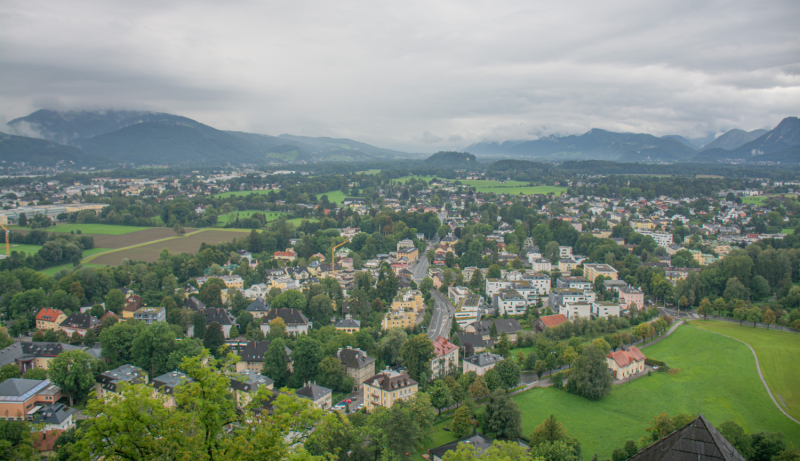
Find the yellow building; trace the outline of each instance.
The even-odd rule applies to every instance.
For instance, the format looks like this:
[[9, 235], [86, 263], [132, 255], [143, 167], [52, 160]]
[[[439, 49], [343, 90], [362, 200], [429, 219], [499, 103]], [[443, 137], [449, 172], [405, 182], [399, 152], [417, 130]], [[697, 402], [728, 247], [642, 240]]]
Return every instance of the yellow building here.
[[630, 222], [633, 228], [638, 229], [648, 230], [652, 230], [655, 228], [655, 224], [651, 221], [643, 220], [636, 220]]
[[389, 408], [398, 400], [404, 400], [412, 397], [418, 392], [418, 383], [410, 378], [408, 374], [388, 370], [388, 369], [367, 379], [364, 383], [363, 392], [365, 407], [368, 412], [379, 406]]
[[410, 263], [412, 263], [419, 259], [419, 251], [415, 248], [404, 248], [397, 251], [397, 255], [398, 259], [402, 257], [406, 257]]
[[360, 331], [360, 320], [356, 320], [348, 318], [339, 320], [334, 323], [334, 327], [336, 330], [343, 331], [347, 333], [355, 333]]
[[382, 329], [387, 330], [394, 328], [400, 328], [405, 329], [414, 327], [416, 317], [414, 311], [403, 312], [389, 311], [385, 316], [381, 324]]
[[645, 371], [645, 357], [638, 348], [634, 346], [630, 346], [627, 350], [612, 351], [607, 355], [606, 359], [609, 369], [611, 369], [616, 379], [624, 379], [641, 372]]
[[391, 304], [391, 309], [397, 311], [406, 311], [410, 310], [418, 314], [424, 311], [425, 307], [423, 301], [423, 297], [420, 291], [416, 290], [407, 290], [400, 293]]
[[558, 265], [559, 271], [563, 274], [569, 274], [571, 270], [577, 268], [578, 262], [572, 259], [560, 259]]
[[52, 330], [56, 332], [60, 331], [60, 325], [67, 317], [65, 313], [60, 310], [56, 309], [44, 308], [39, 311], [36, 317], [36, 327], [40, 330]]
[[597, 276], [603, 275], [606, 280], [618, 280], [618, 273], [616, 269], [609, 265], [605, 264], [584, 264], [584, 273], [583, 275], [585, 280], [593, 283]]
[[595, 229], [590, 233], [594, 236], [600, 238], [608, 238], [611, 236], [612, 230], [607, 230]]

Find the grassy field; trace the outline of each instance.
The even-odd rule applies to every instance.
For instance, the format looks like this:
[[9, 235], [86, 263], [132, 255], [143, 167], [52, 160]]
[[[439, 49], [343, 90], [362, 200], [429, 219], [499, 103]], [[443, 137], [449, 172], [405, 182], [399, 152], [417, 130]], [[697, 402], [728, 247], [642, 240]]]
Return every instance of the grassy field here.
[[792, 228], [783, 228], [781, 231], [781, 233], [786, 234], [792, 234], [794, 233], [794, 229]]
[[[551, 388], [536, 388], [513, 397], [522, 412], [524, 434], [529, 435], [535, 427], [552, 414], [562, 422], [570, 435], [581, 440], [584, 458], [588, 459], [597, 453], [600, 459], [610, 458], [613, 450], [623, 445], [626, 440], [639, 440], [654, 417], [663, 412], [673, 416], [679, 413], [695, 414], [699, 411], [716, 426], [727, 420], [734, 420], [748, 432], [770, 431], [783, 433], [787, 442], [800, 443], [800, 427], [785, 416], [772, 403], [758, 376], [753, 355], [743, 343], [691, 326], [681, 326], [669, 338], [642, 350], [647, 356], [666, 362], [669, 366], [681, 370], [675, 375], [656, 373], [619, 386], [615, 386], [611, 394], [600, 401], [594, 402]], [[438, 424], [432, 440], [425, 445], [425, 450], [455, 440], [452, 434], [441, 429], [444, 424]]]
[[216, 227], [221, 227], [236, 220], [237, 216], [241, 219], [249, 218], [255, 213], [261, 213], [265, 215], [268, 222], [276, 219], [285, 214], [284, 212], [275, 212], [256, 210], [246, 210], [242, 211], [238, 211], [218, 216]]
[[212, 197], [217, 198], [225, 198], [235, 196], [244, 197], [242, 196], [247, 196], [251, 194], [255, 194], [266, 195], [273, 190], [256, 190], [254, 191], [230, 191], [222, 193], [216, 194]]
[[693, 321], [692, 325], [706, 330], [723, 334], [744, 341], [754, 349], [758, 357], [761, 370], [768, 385], [778, 401], [784, 405], [784, 409], [795, 418], [800, 420], [800, 335], [785, 332], [759, 329], [722, 322], [708, 321]]
[[366, 170], [355, 172], [355, 174], [360, 174], [373, 175], [380, 174], [382, 170], [380, 169], [368, 169], [370, 170]]
[[[42, 247], [41, 245], [17, 244], [10, 244], [10, 253], [15, 251], [24, 253], [30, 255], [37, 253]], [[5, 247], [4, 244], [2, 251], [5, 255]]]
[[[40, 272], [50, 276], [52, 276], [64, 269], [70, 269], [74, 266], [71, 264], [63, 264], [65, 265], [56, 266], [52, 267], [39, 271]], [[96, 268], [105, 267], [104, 265], [98, 264], [82, 264], [83, 267]]]
[[769, 197], [763, 196], [757, 196], [753, 197], [742, 197], [742, 203], [745, 204], [749, 204], [760, 205]]
[[69, 233], [69, 232], [73, 231], [77, 232], [79, 230], [84, 234], [115, 235], [123, 235], [143, 230], [150, 229], [149, 227], [127, 226], [106, 224], [61, 224], [45, 229], [49, 232]]

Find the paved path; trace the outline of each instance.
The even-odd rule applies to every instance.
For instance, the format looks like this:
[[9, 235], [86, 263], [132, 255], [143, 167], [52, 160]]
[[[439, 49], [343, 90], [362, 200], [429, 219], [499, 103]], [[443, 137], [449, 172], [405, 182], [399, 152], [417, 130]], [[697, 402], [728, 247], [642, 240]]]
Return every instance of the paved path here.
[[791, 420], [800, 425], [800, 422], [785, 411], [777, 401], [766, 382], [764, 378], [762, 373], [757, 355], [752, 347], [746, 342], [736, 338], [709, 330], [704, 330], [716, 334], [738, 341], [746, 345], [750, 349], [753, 354], [755, 358], [756, 365], [759, 376], [771, 399], [778, 409], [786, 416]]

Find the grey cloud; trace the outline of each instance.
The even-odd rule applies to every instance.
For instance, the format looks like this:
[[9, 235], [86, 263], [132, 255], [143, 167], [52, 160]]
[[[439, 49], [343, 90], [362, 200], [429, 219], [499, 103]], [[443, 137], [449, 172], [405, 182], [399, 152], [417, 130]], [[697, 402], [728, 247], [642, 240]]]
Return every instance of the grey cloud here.
[[459, 142], [463, 140], [463, 137], [460, 135], [455, 134], [457, 135], [452, 135], [448, 137], [448, 142]]
[[[400, 4], [307, 1], [282, 3], [190, 1], [142, 2], [8, 0], [0, 4], [0, 119], [10, 120], [40, 108], [153, 110], [183, 115], [219, 128], [277, 134], [344, 136], [390, 148], [425, 151], [462, 146], [479, 140], [531, 139], [552, 134], [577, 134], [593, 128], [697, 136], [734, 127], [750, 130], [776, 124], [800, 108], [800, 3], [795, 0], [762, 1], [591, 2], [586, 0], [565, 4], [514, 1], [471, 4], [449, 0], [433, 4], [414, 0]], [[444, 138], [430, 133], [459, 133]]]

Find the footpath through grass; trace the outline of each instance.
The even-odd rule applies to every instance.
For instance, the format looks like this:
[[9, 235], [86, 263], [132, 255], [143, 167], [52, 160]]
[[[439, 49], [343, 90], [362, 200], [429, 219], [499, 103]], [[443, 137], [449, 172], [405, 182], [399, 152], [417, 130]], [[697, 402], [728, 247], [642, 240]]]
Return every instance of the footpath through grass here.
[[691, 325], [710, 331], [723, 334], [743, 341], [750, 345], [755, 351], [758, 357], [762, 373], [774, 396], [787, 412], [796, 419], [800, 420], [800, 335], [792, 333], [773, 330], [767, 330], [717, 321], [701, 321], [691, 321]]
[[753, 355], [744, 344], [692, 326], [681, 326], [671, 336], [656, 344], [643, 349], [646, 356], [666, 362], [670, 367], [681, 370], [673, 376], [666, 373], [654, 373], [614, 388], [611, 394], [596, 403], [552, 388], [530, 390], [514, 397], [522, 412], [524, 433], [528, 436], [535, 427], [551, 414], [561, 420], [570, 435], [581, 441], [585, 457], [592, 457], [596, 452], [600, 458], [610, 458], [613, 450], [624, 445], [626, 440], [639, 440], [654, 417], [663, 412], [673, 416], [679, 413], [695, 414], [700, 412], [716, 426], [728, 420], [736, 421], [748, 432], [783, 432], [787, 442], [800, 443], [800, 426], [790, 420], [774, 406], [758, 376]]

